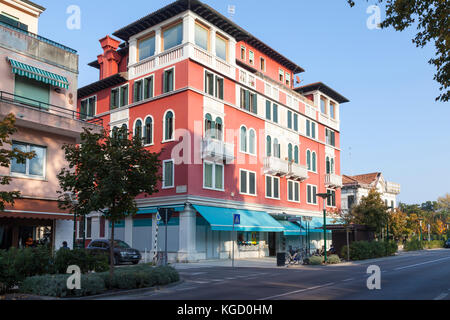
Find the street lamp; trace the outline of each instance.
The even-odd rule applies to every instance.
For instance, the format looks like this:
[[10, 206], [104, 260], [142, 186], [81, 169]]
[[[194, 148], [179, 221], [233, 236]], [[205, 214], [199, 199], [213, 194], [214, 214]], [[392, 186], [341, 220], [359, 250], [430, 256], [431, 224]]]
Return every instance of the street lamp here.
[[332, 195], [328, 193], [320, 193], [316, 195], [323, 199], [323, 217], [324, 223], [323, 221], [324, 237], [324, 262], [327, 263], [327, 248], [326, 241], [327, 237], [326, 222], [326, 200]]

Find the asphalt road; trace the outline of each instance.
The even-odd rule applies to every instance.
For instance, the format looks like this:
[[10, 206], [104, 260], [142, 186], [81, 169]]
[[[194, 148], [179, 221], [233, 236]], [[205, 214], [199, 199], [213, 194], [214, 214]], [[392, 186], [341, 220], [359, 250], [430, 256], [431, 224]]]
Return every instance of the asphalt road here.
[[[184, 268], [179, 271], [184, 282], [179, 285], [160, 290], [105, 298], [115, 300], [318, 300], [429, 300], [450, 300], [450, 250], [441, 249], [410, 253], [399, 256], [368, 261], [357, 264], [353, 264], [329, 266], [303, 266], [284, 268], [262, 268], [194, 267]], [[370, 290], [366, 287], [369, 276], [366, 269], [371, 265], [376, 265], [380, 267], [381, 273], [381, 290]]]

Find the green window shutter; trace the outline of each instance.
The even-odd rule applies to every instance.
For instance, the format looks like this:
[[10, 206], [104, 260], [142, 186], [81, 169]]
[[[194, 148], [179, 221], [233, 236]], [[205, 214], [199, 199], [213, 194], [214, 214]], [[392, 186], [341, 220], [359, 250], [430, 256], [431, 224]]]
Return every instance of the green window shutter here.
[[291, 129], [292, 129], [292, 112], [290, 111], [287, 112], [287, 116], [288, 128]]
[[310, 125], [310, 123], [311, 125], [310, 120], [307, 119], [306, 122], [306, 134], [309, 138], [311, 135], [311, 129]]
[[245, 110], [250, 111], [250, 92], [247, 90], [245, 90]]
[[205, 163], [204, 168], [205, 173], [204, 180], [204, 186], [208, 188], [212, 188], [213, 186], [213, 165], [209, 163]]
[[294, 130], [297, 131], [298, 131], [298, 115], [296, 114], [294, 114]]
[[216, 163], [215, 168], [215, 188], [218, 189], [223, 189], [223, 166], [221, 165], [217, 165]]
[[267, 120], [271, 120], [271, 103], [270, 101], [266, 101], [266, 118]]
[[331, 135], [331, 142], [332, 146], [335, 146], [335, 132], [332, 132]]
[[255, 114], [257, 114], [258, 110], [257, 112], [257, 96], [256, 94], [252, 94], [253, 98], [252, 112]]
[[44, 83], [39, 81], [16, 75], [15, 80], [14, 94], [16, 95], [15, 100], [25, 104], [34, 106], [39, 108], [48, 110], [49, 106], [48, 106], [50, 99], [50, 85]]
[[273, 106], [273, 121], [276, 123], [278, 123], [278, 107], [275, 103]]

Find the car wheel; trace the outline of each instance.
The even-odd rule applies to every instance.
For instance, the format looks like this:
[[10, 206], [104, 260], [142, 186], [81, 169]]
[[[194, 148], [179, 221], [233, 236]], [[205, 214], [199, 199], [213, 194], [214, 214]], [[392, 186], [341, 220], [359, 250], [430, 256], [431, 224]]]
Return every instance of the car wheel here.
[[138, 261], [133, 261], [132, 264], [134, 265], [136, 265], [140, 262]]

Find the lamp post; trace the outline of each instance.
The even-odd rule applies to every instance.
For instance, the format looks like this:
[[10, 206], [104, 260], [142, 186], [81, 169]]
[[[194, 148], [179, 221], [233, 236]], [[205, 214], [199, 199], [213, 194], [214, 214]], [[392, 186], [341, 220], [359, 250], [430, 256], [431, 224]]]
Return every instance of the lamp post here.
[[422, 224], [423, 218], [420, 218], [418, 219], [420, 224], [419, 234], [420, 236], [419, 241], [422, 242]]
[[[75, 250], [76, 240], [76, 227], [77, 213], [75, 209], [74, 212], [74, 218], [73, 237], [73, 250]], [[74, 207], [78, 202], [79, 201], [74, 198], [74, 194], [71, 192], [66, 192], [65, 195], [66, 199], [71, 202]]]
[[324, 238], [324, 262], [327, 263], [327, 238], [326, 219], [326, 200], [332, 195], [328, 193], [320, 193], [316, 195], [323, 199], [323, 220]]

